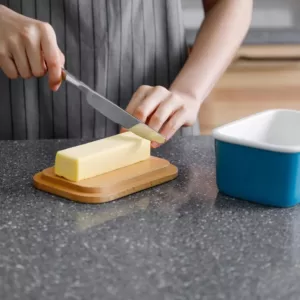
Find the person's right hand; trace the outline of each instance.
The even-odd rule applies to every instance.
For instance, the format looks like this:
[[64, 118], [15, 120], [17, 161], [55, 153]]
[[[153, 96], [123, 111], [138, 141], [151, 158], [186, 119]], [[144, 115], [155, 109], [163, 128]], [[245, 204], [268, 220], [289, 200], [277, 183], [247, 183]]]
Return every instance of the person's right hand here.
[[64, 64], [64, 57], [57, 44], [56, 35], [50, 24], [23, 16], [0, 4], [0, 67], [7, 76], [12, 79], [20, 77], [27, 79], [33, 76], [38, 77], [43, 77], [48, 71], [49, 83], [50, 88], [55, 91], [60, 87], [62, 68]]

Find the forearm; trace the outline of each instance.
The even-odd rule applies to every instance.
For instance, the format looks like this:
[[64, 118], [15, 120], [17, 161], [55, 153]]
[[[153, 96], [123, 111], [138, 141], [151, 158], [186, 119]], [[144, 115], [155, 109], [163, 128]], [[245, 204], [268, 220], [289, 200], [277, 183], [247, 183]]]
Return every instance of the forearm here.
[[200, 106], [231, 62], [235, 54], [242, 42], [249, 28], [252, 14], [252, 0], [217, 0], [215, 5], [211, 8], [207, 14], [194, 44], [193, 49], [186, 63], [172, 84], [169, 90], [187, 94], [194, 98], [198, 101]]

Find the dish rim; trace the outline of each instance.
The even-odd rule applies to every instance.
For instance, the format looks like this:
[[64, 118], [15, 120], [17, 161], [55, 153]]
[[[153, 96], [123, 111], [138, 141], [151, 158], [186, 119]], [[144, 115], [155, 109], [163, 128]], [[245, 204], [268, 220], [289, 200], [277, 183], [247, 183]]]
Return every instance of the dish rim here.
[[224, 134], [223, 131], [227, 129], [228, 127], [237, 126], [242, 123], [249, 121], [250, 122], [263, 115], [267, 115], [279, 112], [291, 112], [298, 115], [300, 120], [300, 111], [291, 109], [267, 109], [269, 110], [262, 111], [242, 118], [231, 122], [213, 129], [212, 133], [212, 137], [216, 140], [232, 144], [265, 150], [276, 152], [287, 153], [300, 153], [300, 144], [291, 146], [292, 145], [280, 145], [257, 141], [244, 138], [239, 138], [233, 135]]

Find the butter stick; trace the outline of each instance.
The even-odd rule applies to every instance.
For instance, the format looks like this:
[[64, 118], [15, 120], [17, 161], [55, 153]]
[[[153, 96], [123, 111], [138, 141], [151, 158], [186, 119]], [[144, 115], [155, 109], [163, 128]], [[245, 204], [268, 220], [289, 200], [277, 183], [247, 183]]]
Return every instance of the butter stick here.
[[55, 162], [55, 174], [71, 181], [75, 181], [75, 182], [93, 177], [131, 165], [150, 158], [151, 150], [150, 141], [142, 138], [130, 132], [127, 132], [117, 135], [81, 145], [63, 150], [57, 152]]

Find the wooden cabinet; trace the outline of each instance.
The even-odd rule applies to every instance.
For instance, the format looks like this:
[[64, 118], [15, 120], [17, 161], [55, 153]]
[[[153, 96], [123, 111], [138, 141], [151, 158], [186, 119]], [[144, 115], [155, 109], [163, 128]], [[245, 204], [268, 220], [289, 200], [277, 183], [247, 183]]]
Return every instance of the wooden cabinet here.
[[201, 134], [210, 134], [213, 128], [241, 118], [260, 111], [276, 108], [287, 108], [300, 110], [300, 46], [296, 45], [292, 46], [254, 46], [242, 47], [238, 53], [236, 58], [215, 87], [211, 94], [203, 104], [200, 110], [199, 118]]

